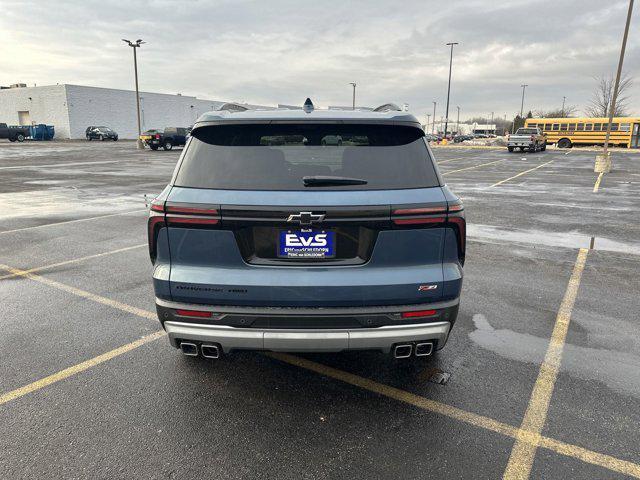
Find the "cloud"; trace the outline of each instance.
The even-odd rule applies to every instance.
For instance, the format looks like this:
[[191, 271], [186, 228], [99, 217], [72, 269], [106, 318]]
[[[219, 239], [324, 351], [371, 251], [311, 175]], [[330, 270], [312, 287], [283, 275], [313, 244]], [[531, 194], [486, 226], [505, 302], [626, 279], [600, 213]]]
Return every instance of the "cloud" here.
[[[374, 105], [391, 101], [408, 104], [419, 116], [431, 111], [432, 100], [438, 101], [437, 117], [444, 114], [448, 72], [448, 40], [461, 43], [455, 49], [450, 111], [460, 105], [463, 117], [479, 114], [511, 115], [520, 109], [520, 83], [528, 83], [526, 109], [556, 109], [566, 95], [568, 104], [585, 106], [595, 83], [592, 77], [615, 72], [628, 1], [581, 0], [580, 4], [550, 0], [532, 4], [528, 1], [491, 2], [476, 0], [448, 2], [392, 2], [208, 1], [174, 2], [66, 1], [43, 8], [39, 1], [5, 1], [0, 24], [2, 84], [21, 82], [42, 84], [71, 83], [117, 88], [132, 88], [131, 51], [119, 39], [142, 38], [148, 42], [140, 50], [140, 80], [143, 90], [191, 94], [204, 98], [268, 104], [284, 103], [299, 104], [309, 95], [319, 105], [351, 104], [351, 81], [357, 81], [358, 104]], [[634, 18], [624, 69], [635, 77], [640, 70], [640, 36], [632, 33], [640, 27]], [[631, 93], [633, 112], [640, 112], [637, 81]]]

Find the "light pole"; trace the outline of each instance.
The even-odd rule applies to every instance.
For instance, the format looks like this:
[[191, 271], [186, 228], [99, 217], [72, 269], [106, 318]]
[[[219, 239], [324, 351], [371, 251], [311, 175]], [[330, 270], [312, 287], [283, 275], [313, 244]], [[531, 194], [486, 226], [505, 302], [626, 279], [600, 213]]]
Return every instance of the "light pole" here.
[[351, 84], [353, 88], [352, 107], [352, 110], [355, 110], [356, 89], [357, 84], [355, 83], [357, 82], [349, 82], [350, 86]]
[[524, 100], [525, 94], [525, 90], [528, 85], [529, 84], [523, 84], [521, 85], [522, 89], [522, 98], [521, 105], [520, 116], [522, 119], [523, 113]]
[[137, 145], [137, 149], [144, 149], [144, 145], [140, 139], [141, 131], [140, 104], [139, 91], [138, 79], [137, 62], [137, 58], [136, 49], [140, 47], [142, 44], [147, 43], [138, 38], [134, 43], [126, 39], [122, 39], [122, 41], [128, 44], [133, 49], [135, 82], [136, 94], [137, 121], [138, 130]]
[[433, 119], [432, 129], [431, 133], [434, 134], [435, 123], [436, 117], [436, 101], [433, 101]]
[[[491, 126], [493, 126], [493, 124], [494, 112], [491, 112]], [[493, 134], [497, 133], [495, 131], [495, 127], [493, 130]]]
[[561, 113], [561, 117], [564, 118], [565, 116], [564, 112], [565, 108], [565, 106], [566, 96], [563, 96], [563, 100]]
[[427, 115], [427, 125], [425, 130], [428, 130], [430, 121], [431, 114], [427, 114], [426, 117]]
[[452, 63], [453, 49], [454, 45], [458, 45], [458, 42], [450, 42], [445, 45], [452, 47], [450, 49], [450, 60], [449, 73], [448, 86], [447, 97], [445, 117], [445, 125], [443, 138], [446, 138], [447, 133], [448, 119], [449, 104], [450, 92], [451, 81], [452, 67]]
[[459, 127], [460, 109], [459, 105], [458, 107], [457, 105], [457, 119], [456, 134], [458, 135], [460, 134]]
[[[633, 8], [634, 0], [630, 0], [624, 33], [622, 43], [617, 72], [616, 77], [613, 95], [610, 103], [609, 116], [606, 135], [603, 150], [603, 158], [606, 163], [604, 171], [610, 171], [611, 167], [611, 163], [608, 152], [609, 143], [612, 123], [615, 112], [615, 108], [619, 89], [620, 80], [622, 69], [626, 46], [630, 24]], [[598, 163], [596, 158], [596, 168]]]

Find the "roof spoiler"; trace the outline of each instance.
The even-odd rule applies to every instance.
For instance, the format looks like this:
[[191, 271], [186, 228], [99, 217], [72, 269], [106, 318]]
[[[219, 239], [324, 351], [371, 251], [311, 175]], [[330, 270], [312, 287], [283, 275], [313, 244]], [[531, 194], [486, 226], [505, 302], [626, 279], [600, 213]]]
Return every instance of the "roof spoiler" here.
[[402, 111], [402, 109], [397, 105], [393, 103], [388, 103], [381, 105], [372, 110], [375, 112], [381, 112], [398, 111]]
[[232, 112], [242, 112], [247, 111], [250, 109], [245, 106], [237, 103], [230, 102], [222, 105], [218, 110], [220, 111], [224, 111], [224, 110]]

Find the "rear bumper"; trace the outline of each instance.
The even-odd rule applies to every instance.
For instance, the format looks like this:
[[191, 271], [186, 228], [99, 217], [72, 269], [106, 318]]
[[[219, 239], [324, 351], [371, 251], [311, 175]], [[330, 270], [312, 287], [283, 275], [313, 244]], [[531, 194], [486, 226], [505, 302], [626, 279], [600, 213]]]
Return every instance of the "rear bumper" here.
[[[219, 344], [226, 353], [235, 350], [262, 350], [292, 352], [336, 352], [348, 350], [377, 350], [388, 353], [395, 344], [428, 341], [433, 342], [439, 350], [444, 346], [457, 315], [458, 301], [442, 302], [424, 305], [358, 308], [336, 308], [308, 309], [212, 307], [200, 305], [181, 304], [157, 299], [158, 315], [173, 347], [178, 347], [182, 341], [214, 343]], [[216, 318], [205, 322], [200, 319], [175, 316], [175, 309], [192, 309], [216, 311]], [[401, 323], [399, 312], [418, 309], [434, 309], [439, 312], [436, 316], [411, 320], [415, 323]], [[318, 324], [325, 321], [329, 324], [339, 325], [343, 322], [353, 326], [345, 328], [318, 328]], [[236, 326], [243, 322], [255, 325], [279, 324], [278, 328]], [[366, 324], [380, 325], [372, 328], [361, 326]]]

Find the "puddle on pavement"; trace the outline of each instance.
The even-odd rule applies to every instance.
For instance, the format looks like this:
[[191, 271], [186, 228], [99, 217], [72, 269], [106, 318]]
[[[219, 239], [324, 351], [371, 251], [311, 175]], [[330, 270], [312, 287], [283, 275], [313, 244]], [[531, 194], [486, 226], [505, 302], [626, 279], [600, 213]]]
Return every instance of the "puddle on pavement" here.
[[[618, 320], [615, 349], [584, 347], [565, 343], [560, 371], [587, 381], [597, 381], [622, 394], [640, 397], [640, 356], [634, 353], [640, 351], [640, 342], [637, 329], [627, 322]], [[506, 329], [495, 329], [483, 314], [475, 314], [472, 319], [476, 329], [469, 334], [470, 339], [477, 345], [498, 355], [513, 360], [540, 365], [544, 358], [550, 340]], [[571, 320], [588, 331], [590, 341], [614, 347], [610, 338], [605, 338], [605, 342], [600, 341], [602, 325], [616, 319], [598, 318], [599, 319]], [[633, 345], [629, 345], [628, 335], [633, 339]], [[582, 315], [574, 312], [574, 316], [579, 317]]]
[[467, 236], [472, 239], [534, 244], [552, 247], [576, 248], [591, 248], [596, 250], [626, 253], [640, 255], [640, 244], [627, 243], [597, 236], [592, 242], [592, 237], [578, 232], [555, 232], [536, 230], [506, 229], [488, 225], [476, 224], [467, 224]]

